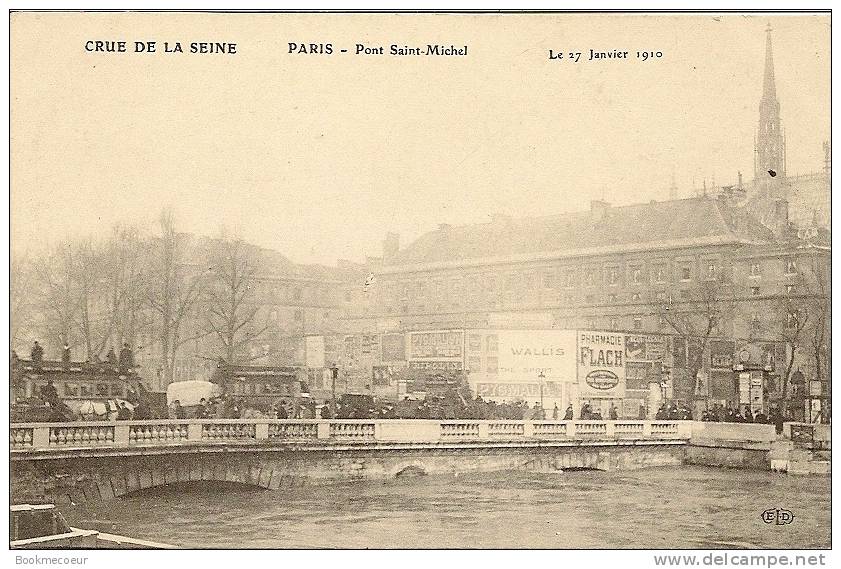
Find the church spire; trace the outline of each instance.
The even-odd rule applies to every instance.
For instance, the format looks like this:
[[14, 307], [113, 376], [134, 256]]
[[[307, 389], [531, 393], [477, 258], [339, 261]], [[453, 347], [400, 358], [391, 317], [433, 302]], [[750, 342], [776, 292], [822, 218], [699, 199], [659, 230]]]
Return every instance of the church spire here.
[[779, 179], [785, 177], [785, 139], [781, 128], [780, 107], [776, 94], [771, 32], [771, 28], [769, 24], [766, 29], [766, 48], [762, 95], [759, 107], [759, 121], [756, 142], [755, 178], [757, 181]]
[[766, 48], [763, 87], [763, 100], [776, 101], [776, 93], [772, 45], [771, 30], [770, 23], [766, 28]]

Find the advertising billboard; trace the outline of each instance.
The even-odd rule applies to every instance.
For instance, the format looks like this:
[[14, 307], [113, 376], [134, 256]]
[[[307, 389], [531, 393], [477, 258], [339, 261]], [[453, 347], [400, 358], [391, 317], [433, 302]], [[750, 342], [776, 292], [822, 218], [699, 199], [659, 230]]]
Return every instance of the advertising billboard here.
[[439, 331], [435, 332], [414, 332], [410, 334], [410, 359], [461, 359], [463, 354], [463, 333], [460, 331]]
[[599, 331], [580, 331], [578, 335], [578, 376], [580, 393], [582, 397], [599, 398], [623, 398], [625, 394], [625, 350], [623, 334]]
[[666, 354], [666, 340], [664, 336], [644, 335], [625, 335], [625, 353], [627, 361], [644, 362], [663, 362]]
[[403, 334], [384, 334], [382, 337], [382, 361], [386, 362], [401, 361], [405, 361], [406, 357], [405, 348], [405, 339]]
[[575, 333], [571, 331], [543, 330], [503, 330], [497, 332], [498, 346], [498, 381], [503, 382], [535, 382], [542, 373], [546, 382], [574, 382], [576, 378], [575, 351]]
[[325, 365], [325, 340], [323, 336], [306, 336], [305, 339], [306, 366], [310, 368], [323, 368]]
[[545, 405], [551, 409], [554, 404], [564, 406], [575, 399], [576, 367], [576, 336], [574, 331], [550, 330], [495, 330], [468, 333], [468, 350], [472, 352], [482, 348], [484, 365], [471, 364], [470, 380], [478, 395], [486, 399], [539, 401], [542, 395]]

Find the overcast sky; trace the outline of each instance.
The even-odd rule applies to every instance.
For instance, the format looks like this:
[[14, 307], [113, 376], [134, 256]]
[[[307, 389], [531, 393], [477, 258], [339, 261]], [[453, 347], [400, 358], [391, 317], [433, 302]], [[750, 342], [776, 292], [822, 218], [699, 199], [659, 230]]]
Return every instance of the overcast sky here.
[[[31, 249], [75, 234], [104, 234], [113, 223], [124, 220], [148, 228], [162, 206], [172, 206], [183, 230], [214, 235], [222, 224], [254, 243], [281, 251], [295, 261], [334, 264], [337, 258], [356, 260], [379, 254], [386, 231], [401, 233], [401, 246], [441, 223], [461, 224], [487, 221], [494, 212], [526, 217], [586, 209], [593, 198], [620, 204], [667, 198], [673, 175], [681, 196], [690, 195], [692, 185], [735, 183], [737, 170], [752, 180], [754, 134], [762, 85], [766, 23], [772, 25], [778, 96], [787, 139], [789, 175], [822, 168], [822, 141], [829, 139], [829, 16], [545, 15], [390, 15], [14, 14], [12, 25], [12, 247]], [[134, 40], [181, 41], [186, 52], [192, 41], [236, 42], [237, 55], [85, 53], [86, 40]], [[356, 42], [373, 46], [442, 44], [469, 45], [467, 58], [352, 56]], [[288, 54], [288, 42], [334, 44], [332, 56]], [[586, 61], [590, 49], [629, 51], [629, 60]], [[549, 50], [584, 52], [579, 63], [548, 60]], [[635, 58], [637, 50], [662, 51], [662, 58], [644, 63]]]

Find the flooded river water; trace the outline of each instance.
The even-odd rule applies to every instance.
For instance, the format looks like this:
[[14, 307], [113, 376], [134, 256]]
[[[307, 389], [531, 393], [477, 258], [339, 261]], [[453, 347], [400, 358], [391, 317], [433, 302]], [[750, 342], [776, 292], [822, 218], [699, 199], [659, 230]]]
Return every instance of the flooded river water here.
[[[585, 471], [548, 474], [509, 472], [406, 478], [375, 482], [353, 482], [270, 491], [216, 483], [190, 483], [152, 489], [107, 502], [62, 508], [70, 524], [191, 548], [746, 548], [822, 548], [830, 546], [830, 477], [799, 477], [765, 472], [693, 467], [677, 467], [618, 472]], [[765, 524], [760, 514], [768, 508], [784, 508], [794, 513], [794, 522], [787, 525]]]

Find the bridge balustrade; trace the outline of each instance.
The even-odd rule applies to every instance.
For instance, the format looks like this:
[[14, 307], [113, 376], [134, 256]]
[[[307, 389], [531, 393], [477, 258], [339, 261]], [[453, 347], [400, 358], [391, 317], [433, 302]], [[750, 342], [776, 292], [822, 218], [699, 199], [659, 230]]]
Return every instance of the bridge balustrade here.
[[10, 431], [10, 449], [15, 452], [105, 447], [121, 448], [200, 444], [255, 444], [297, 442], [360, 444], [383, 442], [427, 443], [442, 443], [482, 441], [672, 441], [689, 440], [692, 430], [690, 421], [594, 421], [434, 420], [328, 420], [212, 419], [166, 420], [144, 421], [49, 423], [12, 424]]

